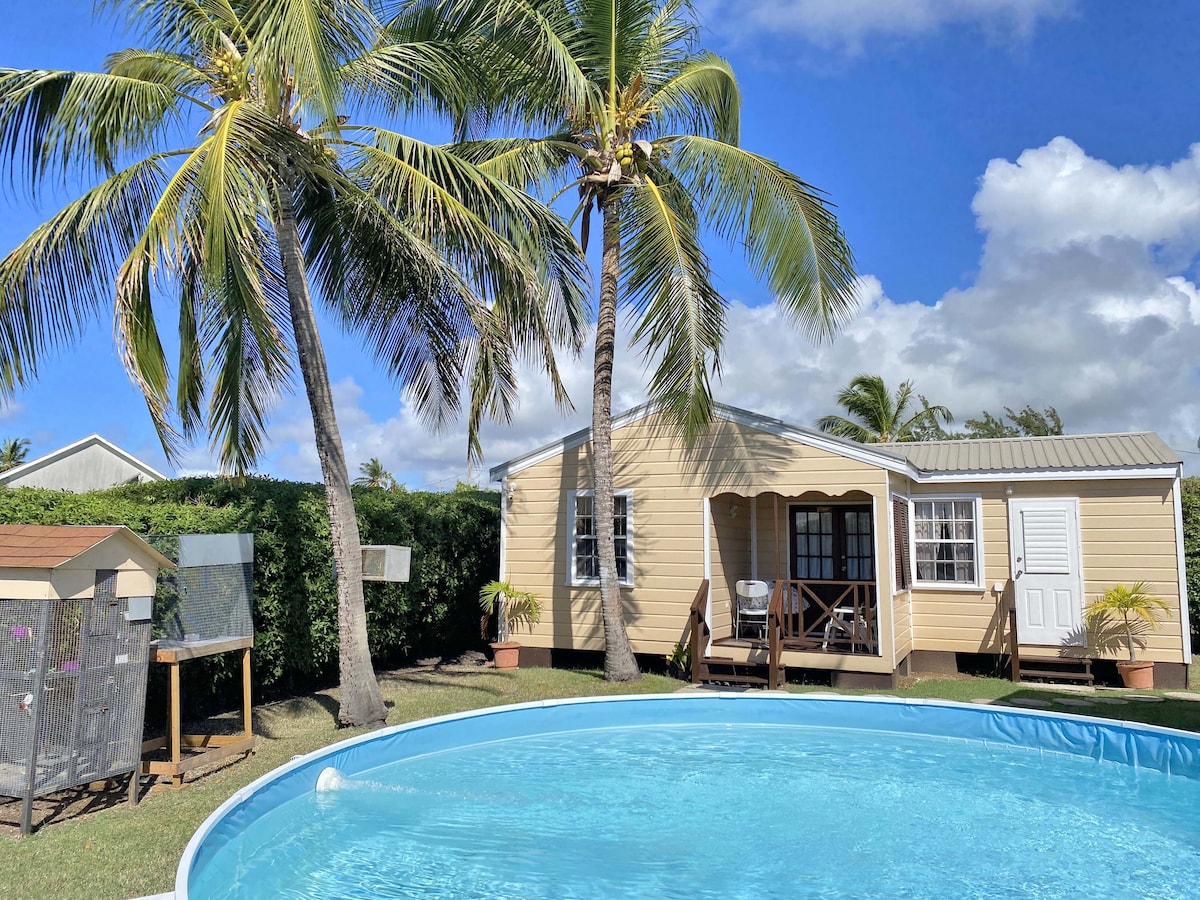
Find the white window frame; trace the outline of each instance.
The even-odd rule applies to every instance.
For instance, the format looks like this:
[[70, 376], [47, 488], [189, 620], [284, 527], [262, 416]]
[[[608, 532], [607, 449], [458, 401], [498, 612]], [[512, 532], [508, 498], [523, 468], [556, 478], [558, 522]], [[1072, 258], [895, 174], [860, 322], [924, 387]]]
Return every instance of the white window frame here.
[[[912, 580], [911, 589], [958, 591], [982, 589], [984, 582], [985, 556], [982, 522], [982, 493], [938, 493], [936, 494], [912, 494], [909, 498], [909, 550], [912, 569]], [[969, 582], [925, 581], [920, 579], [918, 573], [918, 559], [916, 553], [917, 533], [917, 522], [914, 505], [919, 502], [938, 502], [971, 501], [973, 505], [975, 560], [975, 581]]]
[[[566, 586], [599, 586], [600, 578], [585, 578], [576, 576], [576, 543], [575, 524], [577, 505], [577, 498], [581, 496], [595, 497], [595, 490], [573, 490], [568, 492], [567, 515], [564, 527], [567, 531], [566, 582]], [[624, 497], [626, 501], [626, 577], [619, 580], [619, 584], [624, 587], [632, 587], [634, 572], [634, 492], [630, 489], [619, 489], [613, 491], [614, 497]]]

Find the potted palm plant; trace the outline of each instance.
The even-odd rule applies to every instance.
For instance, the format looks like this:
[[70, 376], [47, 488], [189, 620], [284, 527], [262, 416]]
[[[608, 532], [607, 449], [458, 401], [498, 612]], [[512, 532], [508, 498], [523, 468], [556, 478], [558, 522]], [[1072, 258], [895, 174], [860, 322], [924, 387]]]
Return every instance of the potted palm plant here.
[[1157, 625], [1159, 614], [1168, 610], [1167, 604], [1160, 598], [1151, 594], [1146, 582], [1142, 581], [1130, 586], [1119, 583], [1107, 591], [1087, 609], [1088, 628], [1094, 632], [1096, 642], [1101, 650], [1112, 650], [1123, 644], [1128, 653], [1128, 661], [1118, 662], [1117, 667], [1125, 687], [1141, 689], [1154, 688], [1153, 661], [1139, 660], [1137, 653], [1138, 645], [1145, 645], [1145, 634]]
[[538, 598], [530, 592], [517, 590], [509, 583], [502, 581], [492, 581], [482, 587], [480, 593], [480, 607], [486, 618], [495, 611], [497, 622], [497, 641], [491, 644], [494, 656], [494, 666], [499, 669], [518, 668], [520, 644], [511, 640], [512, 632], [519, 627], [532, 628], [540, 619], [541, 607]]

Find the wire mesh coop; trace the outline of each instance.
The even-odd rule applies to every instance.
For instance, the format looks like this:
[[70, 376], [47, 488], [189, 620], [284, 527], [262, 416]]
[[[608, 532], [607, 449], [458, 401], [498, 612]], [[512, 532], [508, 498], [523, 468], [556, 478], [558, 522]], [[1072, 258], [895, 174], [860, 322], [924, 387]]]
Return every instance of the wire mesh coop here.
[[[31, 831], [33, 799], [76, 786], [136, 772], [140, 764], [151, 625], [150, 589], [157, 564], [151, 550], [125, 529], [43, 528], [14, 539], [11, 526], [0, 526], [0, 570], [8, 598], [0, 598], [0, 795], [22, 799], [21, 832]], [[118, 532], [124, 542], [144, 548], [142, 567], [126, 571], [96, 566], [96, 562], [131, 559], [129, 550], [102, 546]], [[136, 782], [131, 778], [131, 798], [136, 802]]]
[[[161, 536], [150, 539], [159, 551], [177, 564], [174, 569], [160, 572], [155, 600], [154, 639], [151, 648], [151, 660], [168, 667], [168, 733], [143, 744], [143, 748], [154, 756], [141, 769], [147, 774], [169, 778], [172, 787], [182, 787], [185, 774], [209, 763], [252, 751], [255, 744], [252, 725], [251, 654], [253, 643], [252, 591], [253, 583], [253, 534]], [[182, 729], [181, 663], [229, 652], [242, 654], [242, 727], [238, 734], [185, 734]]]

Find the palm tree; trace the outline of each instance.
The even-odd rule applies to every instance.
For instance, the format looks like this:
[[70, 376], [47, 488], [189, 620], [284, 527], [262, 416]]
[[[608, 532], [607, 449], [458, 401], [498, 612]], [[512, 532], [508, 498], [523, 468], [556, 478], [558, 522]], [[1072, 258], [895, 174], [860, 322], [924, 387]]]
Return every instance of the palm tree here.
[[[355, 117], [382, 110], [390, 121], [410, 108], [451, 110], [464, 86], [455, 59], [423, 45], [380, 45], [372, 0], [98, 0], [101, 7], [125, 13], [148, 46], [110, 55], [102, 72], [0, 69], [0, 164], [35, 196], [47, 186], [92, 185], [0, 261], [0, 389], [10, 393], [34, 378], [46, 353], [71, 345], [111, 302], [124, 365], [141, 389], [168, 457], [206, 430], [226, 472], [248, 472], [262, 449], [269, 405], [299, 370], [311, 408], [330, 521], [338, 593], [341, 689], [339, 719], [344, 725], [381, 723], [386, 714], [371, 664], [363, 599], [359, 532], [313, 304], [314, 297], [371, 350], [430, 423], [439, 425], [455, 413], [463, 376], [475, 387], [470, 413], [471, 451], [478, 453], [477, 428], [482, 414], [506, 415], [514, 399], [513, 350], [542, 359], [564, 401], [552, 360], [556, 342], [578, 346], [585, 270], [570, 230], [533, 200], [438, 148]], [[156, 311], [167, 296], [179, 309], [180, 356], [173, 376], [159, 338]]]
[[360, 476], [353, 483], [360, 486], [391, 489], [396, 483], [395, 478], [385, 468], [378, 458], [373, 457], [367, 462], [359, 465]]
[[30, 444], [30, 440], [23, 438], [9, 438], [0, 443], [0, 471], [6, 471], [22, 464], [26, 461]]
[[835, 217], [819, 192], [774, 162], [738, 147], [740, 91], [728, 62], [696, 47], [698, 24], [688, 0], [410, 0], [390, 28], [398, 40], [425, 40], [449, 47], [495, 76], [492, 92], [477, 99], [479, 114], [462, 116], [461, 137], [475, 125], [519, 125], [536, 136], [462, 142], [457, 151], [490, 173], [519, 186], [579, 191], [576, 215], [586, 249], [592, 210], [599, 210], [603, 231], [595, 345], [592, 428], [595, 507], [607, 679], [625, 682], [639, 677], [622, 617], [614, 543], [611, 391], [617, 312], [622, 305], [637, 319], [633, 339], [653, 365], [648, 394], [659, 409], [689, 441], [709, 425], [712, 415], [711, 371], [718, 373], [727, 302], [716, 290], [700, 236], [711, 232], [744, 251], [752, 272], [766, 282], [789, 319], [815, 337], [829, 335], [856, 307], [851, 253]]
[[880, 375], [859, 374], [838, 394], [837, 401], [853, 418], [831, 415], [821, 417], [816, 424], [822, 431], [864, 443], [901, 442], [920, 440], [926, 431], [940, 433], [940, 423], [948, 424], [953, 422], [952, 414], [945, 406], [931, 405], [921, 397], [921, 409], [909, 415], [915, 396], [911, 379], [902, 383], [893, 397]]

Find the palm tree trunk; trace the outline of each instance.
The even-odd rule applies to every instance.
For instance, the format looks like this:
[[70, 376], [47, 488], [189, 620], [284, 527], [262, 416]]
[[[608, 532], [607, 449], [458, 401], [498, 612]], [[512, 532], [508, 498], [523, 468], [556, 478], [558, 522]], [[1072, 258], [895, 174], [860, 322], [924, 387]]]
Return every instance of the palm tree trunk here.
[[592, 435], [595, 526], [598, 548], [601, 602], [605, 641], [604, 677], [607, 681], [626, 682], [637, 680], [640, 676], [625, 627], [615, 555], [612, 437], [612, 379], [616, 331], [616, 307], [620, 252], [619, 212], [615, 196], [609, 194], [601, 199], [600, 207], [603, 218], [603, 249], [595, 348]]
[[361, 566], [361, 544], [345, 458], [335, 414], [327, 367], [307, 282], [291, 192], [285, 182], [277, 191], [276, 227], [298, 359], [312, 414], [317, 450], [323, 476], [337, 582], [338, 611], [340, 698], [338, 720], [342, 726], [379, 725], [386, 720], [386, 711], [372, 665], [368, 639]]

